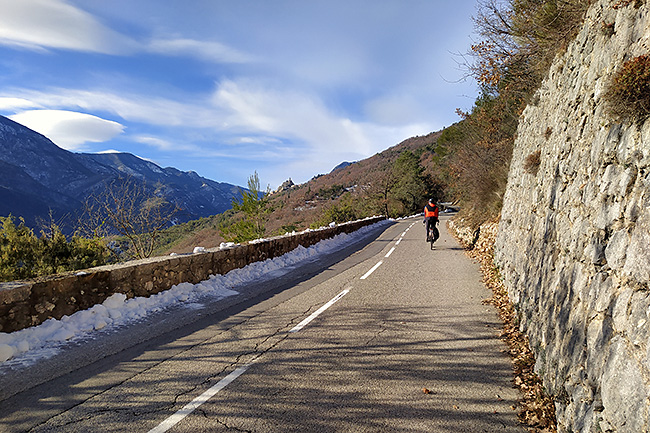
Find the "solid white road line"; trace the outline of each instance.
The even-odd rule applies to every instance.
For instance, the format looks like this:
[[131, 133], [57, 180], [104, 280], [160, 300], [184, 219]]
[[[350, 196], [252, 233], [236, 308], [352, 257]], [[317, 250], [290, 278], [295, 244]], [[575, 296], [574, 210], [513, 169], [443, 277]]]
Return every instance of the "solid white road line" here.
[[379, 261], [376, 265], [372, 267], [369, 271], [360, 278], [362, 280], [364, 280], [370, 276], [383, 262], [381, 261]]

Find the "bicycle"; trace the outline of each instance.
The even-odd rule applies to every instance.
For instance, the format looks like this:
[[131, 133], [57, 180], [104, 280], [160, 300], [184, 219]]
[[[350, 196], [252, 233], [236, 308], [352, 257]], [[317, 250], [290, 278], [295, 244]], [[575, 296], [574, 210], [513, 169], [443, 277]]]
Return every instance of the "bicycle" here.
[[430, 225], [428, 234], [427, 239], [430, 243], [430, 249], [433, 250], [435, 241], [439, 238], [439, 231], [434, 223]]

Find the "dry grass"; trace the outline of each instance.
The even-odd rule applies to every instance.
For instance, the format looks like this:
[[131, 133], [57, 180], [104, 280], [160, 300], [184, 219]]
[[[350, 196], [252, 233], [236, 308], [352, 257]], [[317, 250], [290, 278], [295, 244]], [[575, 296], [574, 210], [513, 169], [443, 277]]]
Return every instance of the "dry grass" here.
[[650, 117], [650, 56], [644, 55], [632, 59], [625, 62], [619, 70], [613, 76], [607, 88], [604, 96], [607, 103], [607, 107], [610, 115], [615, 119], [623, 121], [642, 121]]
[[541, 162], [541, 151], [537, 150], [526, 157], [524, 163], [524, 169], [526, 172], [535, 176], [537, 175]]

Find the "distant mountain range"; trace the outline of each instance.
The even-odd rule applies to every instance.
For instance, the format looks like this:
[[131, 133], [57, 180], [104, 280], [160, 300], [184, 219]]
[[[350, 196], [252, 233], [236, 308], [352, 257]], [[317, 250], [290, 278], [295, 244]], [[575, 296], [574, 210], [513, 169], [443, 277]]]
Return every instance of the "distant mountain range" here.
[[202, 177], [191, 171], [185, 172], [170, 167], [164, 168], [128, 153], [108, 153], [100, 154], [74, 153], [60, 148], [45, 136], [0, 115], [0, 216], [12, 215], [24, 218], [28, 226], [36, 228], [39, 220], [49, 220], [49, 212], [69, 231], [73, 227], [86, 199], [92, 193], [98, 193], [115, 179], [128, 177], [143, 181], [152, 188], [156, 184], [168, 201], [175, 203], [183, 210], [175, 216], [182, 222], [220, 213], [231, 208], [232, 198], [240, 195], [240, 187], [226, 183], [216, 182]]

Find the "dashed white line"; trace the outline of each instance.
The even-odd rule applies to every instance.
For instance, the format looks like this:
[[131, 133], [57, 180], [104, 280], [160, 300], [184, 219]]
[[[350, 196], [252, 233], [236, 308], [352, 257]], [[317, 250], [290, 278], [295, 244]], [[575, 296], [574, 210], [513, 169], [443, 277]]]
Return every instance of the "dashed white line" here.
[[364, 280], [370, 276], [370, 275], [384, 262], [380, 261], [374, 266], [359, 279]]
[[[236, 369], [221, 380], [167, 419], [153, 429], [147, 433], [164, 433], [177, 424], [183, 419], [235, 380], [250, 368], [258, 358], [255, 358], [248, 363]], [[299, 331], [348, 293], [351, 289], [345, 289], [289, 331], [289, 333], [294, 333]], [[380, 261], [359, 279], [365, 280], [378, 268], [382, 265], [383, 261]], [[401, 235], [395, 245], [399, 244], [408, 231], [415, 223], [412, 223]], [[390, 251], [384, 256], [387, 258], [397, 249], [393, 246]]]
[[150, 433], [164, 433], [177, 424], [183, 419], [212, 397], [231, 383], [246, 371], [254, 363], [256, 359], [253, 359], [252, 361], [238, 368], [225, 377], [216, 384], [203, 393], [156, 427], [148, 432]]
[[[216, 384], [204, 392], [157, 426], [147, 433], [162, 433], [166, 432], [177, 424], [183, 419], [235, 380], [244, 373], [259, 359], [259, 355], [248, 363], [236, 369], [221, 380]], [[350, 289], [345, 289], [340, 293], [289, 331], [290, 334], [300, 330], [344, 296], [349, 293]]]
[[289, 331], [291, 334], [300, 330], [319, 315], [330, 307], [336, 302], [348, 293], [349, 293], [350, 289], [345, 289], [340, 293], [309, 316]]

